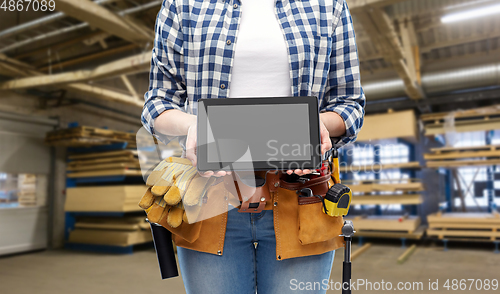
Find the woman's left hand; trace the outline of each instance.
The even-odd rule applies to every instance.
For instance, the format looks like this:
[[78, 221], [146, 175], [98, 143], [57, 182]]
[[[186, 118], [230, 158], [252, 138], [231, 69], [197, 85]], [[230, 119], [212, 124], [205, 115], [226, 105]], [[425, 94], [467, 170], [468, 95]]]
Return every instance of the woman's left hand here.
[[[320, 127], [321, 147], [321, 154], [323, 155], [327, 151], [331, 149], [332, 147], [332, 143], [331, 141], [329, 132], [324, 123], [320, 120]], [[309, 174], [313, 172], [313, 170], [307, 169], [303, 170], [297, 169], [295, 170], [289, 170], [288, 169], [287, 174], [292, 175], [290, 174], [294, 173], [300, 176], [303, 175]]]

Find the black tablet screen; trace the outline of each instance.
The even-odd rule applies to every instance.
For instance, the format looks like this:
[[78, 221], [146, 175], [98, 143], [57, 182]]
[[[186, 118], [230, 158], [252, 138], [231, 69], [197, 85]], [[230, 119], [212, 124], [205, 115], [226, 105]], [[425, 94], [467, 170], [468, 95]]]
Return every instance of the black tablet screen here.
[[316, 146], [311, 145], [309, 114], [309, 105], [305, 103], [297, 104], [236, 105], [209, 105], [206, 110], [208, 119], [207, 130], [207, 159], [208, 163], [221, 162], [244, 162], [267, 161], [295, 161], [310, 160]]

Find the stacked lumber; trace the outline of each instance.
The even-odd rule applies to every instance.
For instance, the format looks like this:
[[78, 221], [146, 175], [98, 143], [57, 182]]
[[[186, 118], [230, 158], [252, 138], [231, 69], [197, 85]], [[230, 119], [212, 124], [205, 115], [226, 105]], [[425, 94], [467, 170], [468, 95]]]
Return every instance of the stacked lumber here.
[[147, 187], [143, 185], [119, 185], [117, 186], [102, 186], [82, 187], [68, 188], [65, 206], [65, 212], [128, 212], [141, 211], [138, 203], [147, 189]]
[[75, 230], [70, 232], [68, 241], [71, 243], [92, 244], [101, 245], [124, 246], [128, 246], [151, 242], [152, 240], [152, 236], [149, 228], [149, 224], [145, 221], [145, 217], [126, 217], [122, 218], [83, 218], [76, 221]]
[[136, 149], [136, 133], [131, 133], [85, 126], [80, 126], [76, 127], [58, 130], [47, 133], [45, 140], [47, 144], [54, 146], [79, 147], [85, 147], [103, 145], [107, 145], [115, 143], [127, 143], [127, 148]]
[[378, 164], [380, 163], [369, 165], [359, 165], [341, 166], [339, 170], [341, 173], [350, 172], [379, 172], [383, 170], [398, 169], [420, 169], [420, 163], [415, 161], [413, 162], [394, 163], [386, 164]]
[[37, 178], [35, 174], [19, 174], [18, 179], [18, 190], [17, 194], [18, 200], [20, 206], [37, 206], [37, 190], [36, 188]]
[[500, 240], [500, 217], [498, 214], [484, 213], [437, 213], [427, 216], [429, 227], [427, 230], [427, 236], [434, 236], [440, 239], [470, 240], [481, 241], [496, 241]]
[[[424, 125], [425, 131], [425, 135], [434, 135], [443, 134], [450, 131], [457, 132], [465, 132], [482, 131], [500, 129], [500, 105], [495, 105], [486, 107], [460, 111], [439, 113], [425, 114], [420, 117]], [[452, 123], [448, 122], [448, 125], [445, 121], [450, 119]]]
[[418, 141], [418, 133], [416, 116], [413, 110], [408, 110], [404, 111], [397, 111], [399, 112], [389, 111], [388, 113], [382, 114], [366, 115], [364, 118], [364, 125], [358, 135], [357, 142], [364, 142], [387, 139], [398, 138], [402, 138], [408, 141], [413, 142]]
[[343, 183], [350, 187], [353, 193], [352, 205], [388, 205], [393, 204], [406, 205], [421, 204], [423, 200], [419, 193], [424, 190], [423, 184], [419, 180], [413, 179], [403, 179], [398, 181], [384, 180], [367, 180], [345, 181]]
[[478, 166], [486, 166], [500, 164], [500, 145], [483, 145], [485, 146], [455, 147], [432, 148], [430, 153], [424, 155], [424, 157], [427, 161], [427, 167], [433, 168], [444, 167]]
[[117, 151], [101, 152], [73, 155], [69, 156], [69, 160], [67, 167], [68, 175], [67, 173], [67, 178], [95, 177], [100, 176], [113, 176], [117, 175], [138, 176], [142, 176], [140, 166], [137, 151], [131, 150], [121, 150]]

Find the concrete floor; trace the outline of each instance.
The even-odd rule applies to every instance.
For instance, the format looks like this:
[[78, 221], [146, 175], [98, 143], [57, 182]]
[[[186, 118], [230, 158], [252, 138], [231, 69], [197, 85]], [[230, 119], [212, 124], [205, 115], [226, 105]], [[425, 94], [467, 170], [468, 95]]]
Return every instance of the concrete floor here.
[[[162, 281], [159, 276], [156, 258], [153, 250], [143, 250], [130, 255], [106, 255], [66, 251], [48, 251], [0, 258], [0, 293], [19, 294], [53, 294], [57, 293], [86, 294], [90, 293], [94, 294], [161, 293], [185, 293], [181, 277]], [[449, 293], [443, 286], [447, 279], [500, 279], [500, 254], [494, 254], [491, 246], [468, 248], [463, 246], [453, 248], [446, 252], [440, 247], [419, 247], [406, 263], [400, 265], [395, 261], [405, 250], [394, 244], [386, 245], [374, 245], [353, 262], [353, 279], [365, 279], [370, 282], [391, 282], [393, 289], [390, 293]], [[340, 282], [343, 251], [337, 251], [336, 260], [332, 270], [331, 281]], [[423, 290], [394, 290], [399, 282], [422, 282]], [[353, 293], [382, 293], [387, 292], [382, 290], [368, 290], [363, 286]], [[439, 291], [429, 291], [429, 278], [433, 281], [439, 280]], [[461, 293], [476, 293], [480, 291], [472, 290], [461, 291]], [[328, 291], [328, 293], [340, 293], [340, 291]]]

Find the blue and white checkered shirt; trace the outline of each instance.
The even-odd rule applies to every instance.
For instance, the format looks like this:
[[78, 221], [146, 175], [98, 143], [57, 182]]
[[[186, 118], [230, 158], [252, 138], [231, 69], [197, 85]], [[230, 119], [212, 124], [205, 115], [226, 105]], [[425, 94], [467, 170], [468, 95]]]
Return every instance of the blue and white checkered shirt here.
[[[154, 120], [163, 112], [170, 109], [177, 109], [191, 113], [196, 113], [196, 102], [202, 98], [227, 98], [231, 79], [231, 70], [241, 13], [245, 8], [244, 0], [165, 0], [158, 15], [155, 28], [156, 33], [150, 75], [150, 86], [145, 95], [146, 100], [142, 114], [142, 123], [154, 135]], [[355, 140], [363, 123], [365, 98], [360, 81], [359, 63], [352, 20], [345, 0], [276, 0], [275, 12], [281, 26], [289, 54], [293, 96], [318, 96], [321, 112], [334, 111], [344, 119], [347, 133], [334, 145], [340, 147]]]

